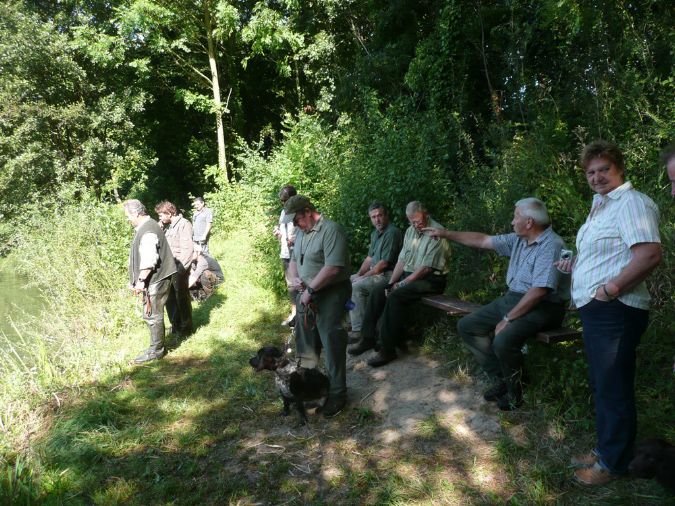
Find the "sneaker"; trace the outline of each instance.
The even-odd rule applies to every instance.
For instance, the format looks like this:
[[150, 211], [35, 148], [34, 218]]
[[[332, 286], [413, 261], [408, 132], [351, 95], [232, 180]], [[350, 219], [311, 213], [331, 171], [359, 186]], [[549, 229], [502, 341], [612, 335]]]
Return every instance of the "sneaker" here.
[[329, 397], [328, 401], [327, 401], [322, 410], [324, 418], [332, 417], [340, 413], [344, 408], [346, 404], [346, 400], [332, 397]]
[[589, 486], [595, 486], [604, 485], [618, 479], [619, 475], [611, 473], [602, 468], [598, 462], [596, 462], [590, 467], [575, 471], [574, 476], [575, 479], [578, 483]]
[[492, 401], [496, 402], [501, 397], [508, 392], [507, 384], [505, 379], [501, 378], [490, 388], [483, 393], [485, 401]]
[[519, 407], [523, 404], [524, 400], [521, 396], [519, 397], [507, 392], [497, 400], [497, 405], [501, 411], [511, 411]]
[[295, 315], [290, 315], [286, 320], [281, 323], [282, 326], [289, 326], [293, 327], [294, 325]]
[[581, 468], [585, 468], [591, 466], [600, 461], [600, 456], [592, 450], [585, 454], [580, 454], [574, 455], [571, 459], [571, 464], [577, 467]]

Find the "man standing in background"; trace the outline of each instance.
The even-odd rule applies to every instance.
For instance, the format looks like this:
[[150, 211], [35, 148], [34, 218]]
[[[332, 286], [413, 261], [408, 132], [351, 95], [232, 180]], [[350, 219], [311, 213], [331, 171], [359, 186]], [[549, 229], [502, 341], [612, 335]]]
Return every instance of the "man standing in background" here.
[[200, 245], [203, 253], [209, 253], [208, 242], [213, 221], [213, 213], [211, 209], [205, 206], [204, 198], [200, 197], [196, 197], [194, 200], [194, 206], [196, 211], [193, 215], [193, 239], [195, 245]]
[[165, 200], [156, 206], [155, 210], [158, 214], [160, 221], [165, 225], [164, 232], [174, 258], [177, 271], [173, 276], [166, 305], [167, 313], [172, 325], [171, 332], [176, 334], [180, 338], [184, 338], [192, 332], [193, 323], [191, 302], [188, 289], [188, 281], [194, 249], [193, 242], [193, 228], [189, 221], [179, 215], [176, 206]]
[[144, 205], [138, 200], [133, 199], [125, 202], [123, 206], [127, 220], [134, 226], [135, 230], [131, 245], [129, 258], [130, 288], [135, 294], [143, 293], [143, 319], [148, 326], [150, 333], [150, 346], [143, 354], [133, 361], [137, 364], [160, 359], [164, 356], [164, 338], [165, 334], [164, 317], [164, 307], [169, 293], [171, 282], [171, 277], [176, 271], [176, 267], [171, 250], [162, 231], [157, 222], [153, 220], [148, 216]]

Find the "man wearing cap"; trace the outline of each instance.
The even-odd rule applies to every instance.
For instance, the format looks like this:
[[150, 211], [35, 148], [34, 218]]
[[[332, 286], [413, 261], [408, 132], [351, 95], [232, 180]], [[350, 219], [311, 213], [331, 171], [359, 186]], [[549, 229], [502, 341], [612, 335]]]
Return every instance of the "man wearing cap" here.
[[164, 356], [164, 337], [165, 332], [164, 321], [164, 308], [169, 292], [172, 276], [177, 270], [171, 250], [159, 225], [147, 215], [145, 207], [140, 201], [133, 199], [125, 202], [123, 206], [127, 220], [134, 226], [135, 230], [131, 245], [129, 258], [130, 288], [134, 294], [143, 293], [143, 319], [147, 324], [150, 331], [150, 346], [143, 354], [133, 361], [138, 364], [160, 359]]
[[342, 226], [319, 213], [307, 196], [296, 195], [289, 198], [284, 207], [284, 221], [291, 222], [299, 229], [289, 267], [295, 288], [299, 293], [297, 301], [298, 320], [296, 324], [296, 354], [304, 367], [314, 367], [318, 364], [321, 348], [326, 350], [326, 367], [330, 382], [329, 398], [323, 409], [324, 417], [337, 415], [345, 406], [347, 397], [346, 378], [346, 357], [347, 335], [342, 325], [346, 304], [351, 294], [350, 269], [347, 238]]
[[352, 330], [349, 334], [349, 343], [358, 342], [361, 336], [361, 328], [366, 305], [369, 295], [375, 286], [383, 282], [389, 282], [403, 242], [403, 236], [399, 229], [389, 222], [389, 216], [382, 202], [373, 202], [368, 210], [371, 221], [375, 229], [371, 234], [371, 243], [367, 256], [358, 272], [351, 277], [352, 285], [352, 300], [355, 306], [350, 312]]
[[396, 347], [407, 349], [402, 335], [404, 311], [415, 302], [426, 296], [442, 294], [445, 288], [450, 252], [449, 244], [445, 239], [435, 240], [421, 230], [428, 226], [443, 228], [429, 216], [428, 212], [421, 202], [413, 201], [407, 205], [406, 212], [410, 225], [406, 232], [401, 252], [389, 282], [384, 282], [374, 287], [368, 300], [361, 330], [361, 339], [355, 347], [350, 348], [349, 354], [358, 355], [375, 348], [378, 343], [376, 328], [377, 321], [382, 320], [379, 334], [380, 350], [368, 360], [368, 365], [375, 367], [383, 366], [397, 358]]

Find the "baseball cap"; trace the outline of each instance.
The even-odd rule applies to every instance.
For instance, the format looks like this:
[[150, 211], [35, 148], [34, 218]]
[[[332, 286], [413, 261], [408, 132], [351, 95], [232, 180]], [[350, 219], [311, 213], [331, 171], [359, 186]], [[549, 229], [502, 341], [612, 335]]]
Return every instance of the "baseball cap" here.
[[284, 210], [285, 214], [282, 223], [290, 223], [294, 218], [296, 213], [306, 208], [310, 205], [310, 201], [308, 197], [301, 195], [296, 195], [289, 198], [286, 202], [284, 206]]

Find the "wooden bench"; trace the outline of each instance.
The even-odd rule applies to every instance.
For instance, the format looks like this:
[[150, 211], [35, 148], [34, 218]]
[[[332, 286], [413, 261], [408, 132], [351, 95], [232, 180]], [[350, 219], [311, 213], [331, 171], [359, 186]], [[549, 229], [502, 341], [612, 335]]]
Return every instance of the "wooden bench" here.
[[[483, 307], [482, 305], [446, 296], [440, 295], [439, 296], [425, 297], [421, 299], [421, 302], [427, 305], [441, 309], [447, 312], [448, 315], [463, 315], [471, 313]], [[550, 344], [578, 339], [582, 337], [582, 332], [570, 328], [563, 327], [540, 332], [536, 335], [536, 339], [545, 343]]]

